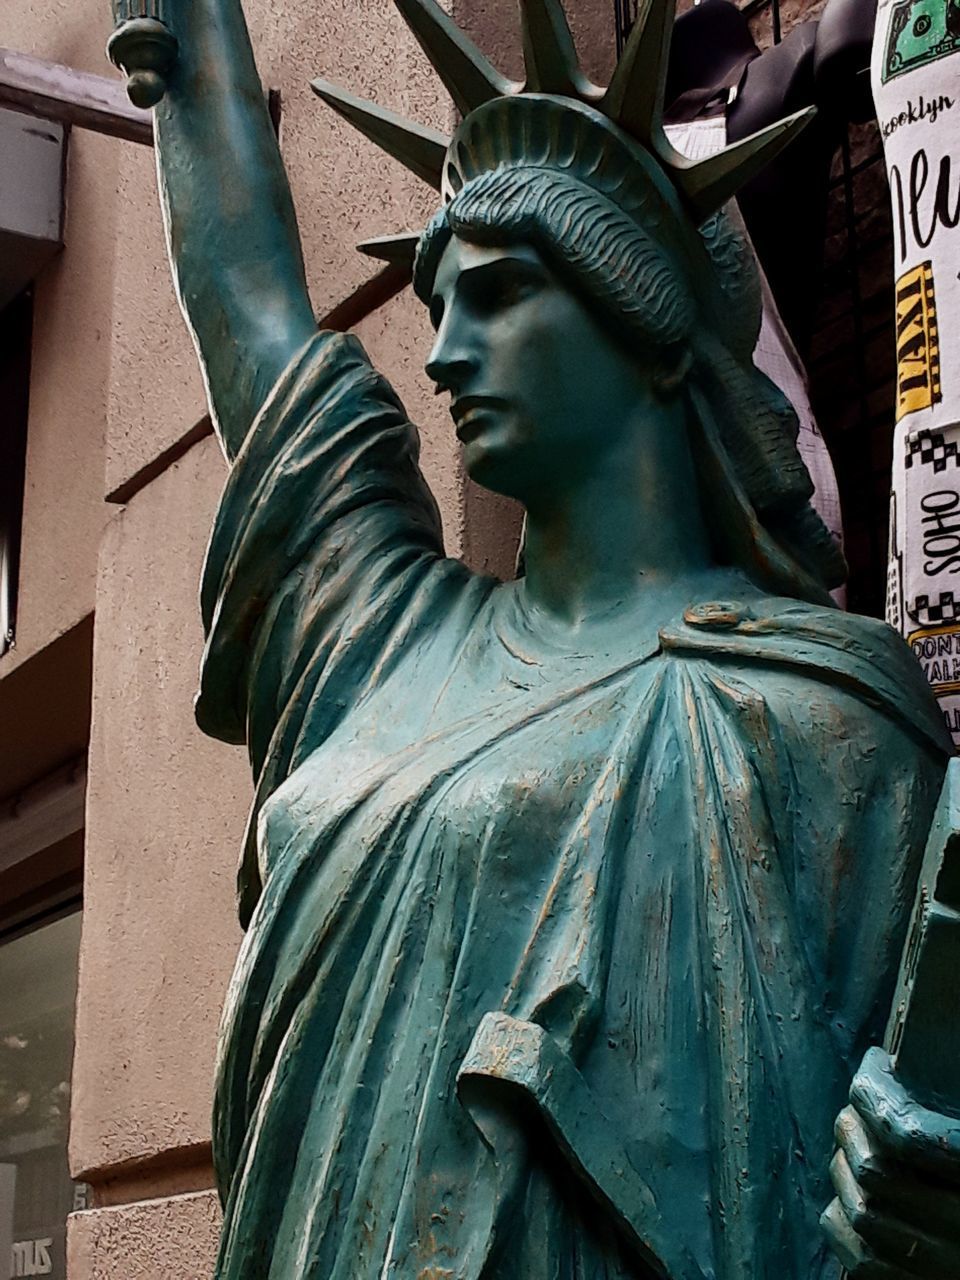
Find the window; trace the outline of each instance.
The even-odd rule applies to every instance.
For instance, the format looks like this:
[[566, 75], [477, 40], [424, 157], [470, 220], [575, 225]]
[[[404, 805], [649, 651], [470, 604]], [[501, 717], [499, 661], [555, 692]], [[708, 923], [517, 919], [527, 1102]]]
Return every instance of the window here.
[[[75, 910], [0, 944], [0, 1275], [66, 1277], [66, 1218], [73, 1209], [84, 1206], [84, 1188], [73, 1184], [68, 1173], [67, 1153], [77, 971], [81, 915]], [[3, 1268], [4, 1258], [10, 1259], [8, 1271]]]

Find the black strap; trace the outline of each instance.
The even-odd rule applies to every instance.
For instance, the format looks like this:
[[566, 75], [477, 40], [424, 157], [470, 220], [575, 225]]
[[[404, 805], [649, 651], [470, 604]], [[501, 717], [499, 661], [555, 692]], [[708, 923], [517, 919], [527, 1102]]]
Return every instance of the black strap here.
[[749, 63], [759, 56], [759, 50], [750, 50], [738, 57], [715, 83], [686, 90], [675, 98], [665, 112], [664, 119], [667, 124], [684, 123], [724, 114], [728, 105], [730, 90], [739, 86]]

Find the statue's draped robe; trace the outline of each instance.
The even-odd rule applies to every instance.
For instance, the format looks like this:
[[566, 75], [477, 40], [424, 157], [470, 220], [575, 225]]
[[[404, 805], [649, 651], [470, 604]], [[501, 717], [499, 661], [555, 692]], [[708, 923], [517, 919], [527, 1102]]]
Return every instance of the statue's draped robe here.
[[[234, 465], [213, 533], [202, 595], [208, 638], [197, 718], [211, 734], [248, 744], [259, 789], [240, 877], [242, 912], [250, 920], [224, 1014], [215, 1120], [215, 1157], [225, 1213], [220, 1280], [588, 1279], [646, 1276], [629, 1224], [650, 1223], [674, 1280], [815, 1280], [837, 1274], [818, 1233], [834, 1120], [863, 1049], [882, 1035], [921, 849], [945, 764], [945, 734], [913, 658], [883, 625], [759, 593], [743, 579], [736, 608], [698, 601], [647, 645], [588, 654], [525, 610], [522, 590], [477, 577], [443, 556], [438, 516], [416, 464], [416, 438], [399, 404], [353, 339], [319, 334], [280, 380]], [[559, 1102], [547, 1124], [520, 1088], [458, 1088], [457, 1075], [484, 1014], [498, 1010], [543, 1029], [580, 1072], [578, 1115]], [[599, 1189], [571, 1152], [584, 1139], [623, 1155], [647, 1191]]]

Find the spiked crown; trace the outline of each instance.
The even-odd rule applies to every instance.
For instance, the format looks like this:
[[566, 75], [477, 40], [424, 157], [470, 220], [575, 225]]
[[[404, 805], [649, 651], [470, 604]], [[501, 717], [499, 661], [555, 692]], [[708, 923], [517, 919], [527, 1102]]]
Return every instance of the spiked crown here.
[[[676, 0], [641, 0], [632, 32], [606, 89], [591, 83], [580, 68], [571, 33], [560, 0], [520, 0], [525, 80], [520, 84], [503, 77], [434, 0], [393, 0], [448, 91], [464, 120], [452, 138], [359, 98], [322, 79], [313, 81], [313, 90], [351, 124], [449, 200], [468, 179], [489, 168], [532, 161], [531, 148], [552, 140], [540, 162], [574, 164], [574, 145], [579, 169], [595, 174], [607, 163], [600, 127], [607, 140], [619, 134], [646, 153], [696, 226], [711, 216], [787, 144], [812, 116], [812, 109], [801, 111], [704, 160], [692, 162], [672, 148], [663, 128], [664, 89]], [[412, 265], [419, 234], [382, 237], [359, 246], [371, 256]]]

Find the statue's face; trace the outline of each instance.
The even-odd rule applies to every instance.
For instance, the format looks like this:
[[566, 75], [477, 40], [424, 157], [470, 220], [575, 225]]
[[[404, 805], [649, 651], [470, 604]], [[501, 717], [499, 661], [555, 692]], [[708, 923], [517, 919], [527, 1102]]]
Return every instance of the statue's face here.
[[469, 475], [483, 486], [529, 504], [571, 488], [612, 449], [618, 448], [634, 422], [637, 406], [649, 392], [649, 377], [584, 301], [579, 300], [531, 246], [482, 247], [454, 237], [440, 259], [429, 310], [438, 336], [426, 366], [429, 376], [451, 395], [451, 411]]

